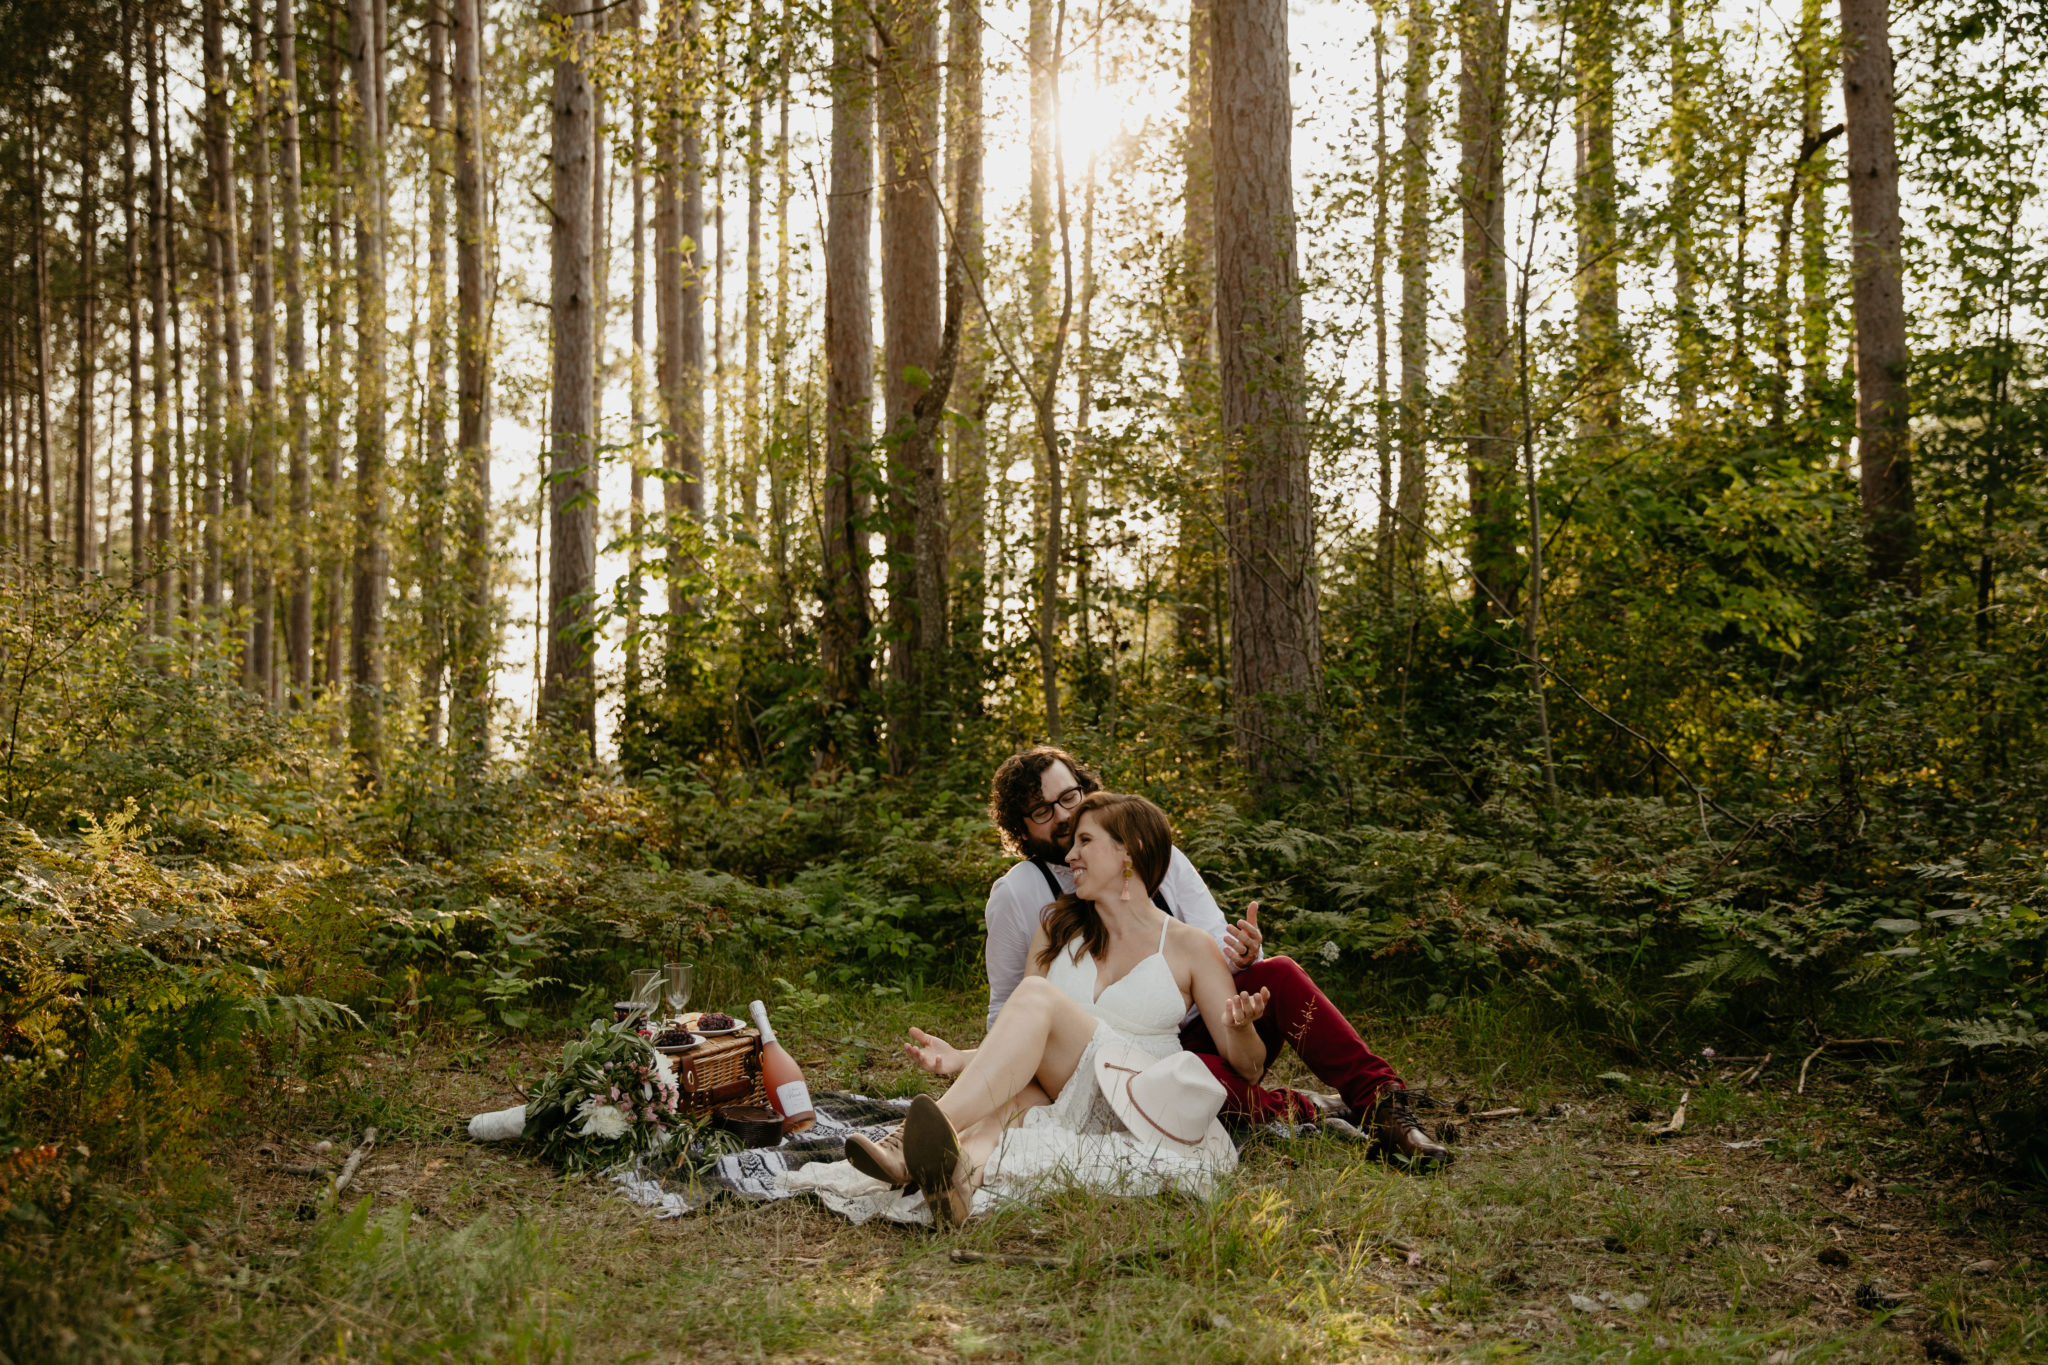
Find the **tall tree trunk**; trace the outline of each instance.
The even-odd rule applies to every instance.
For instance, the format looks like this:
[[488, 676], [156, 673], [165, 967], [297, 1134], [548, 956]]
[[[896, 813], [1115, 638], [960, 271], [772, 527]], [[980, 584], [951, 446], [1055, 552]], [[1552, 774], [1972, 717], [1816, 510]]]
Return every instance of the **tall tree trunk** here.
[[1212, 119], [1217, 197], [1217, 314], [1225, 469], [1225, 523], [1230, 555], [1231, 651], [1235, 730], [1240, 758], [1252, 772], [1283, 777], [1295, 772], [1313, 743], [1313, 733], [1294, 730], [1287, 718], [1315, 708], [1320, 685], [1321, 643], [1305, 401], [1306, 393], [1291, 170], [1292, 118], [1286, 0], [1244, 0], [1217, 6], [1214, 17], [1214, 107]]
[[1619, 326], [1619, 244], [1614, 139], [1616, 13], [1607, 0], [1578, 0], [1573, 17], [1578, 94], [1576, 123], [1575, 212], [1578, 262], [1576, 279], [1577, 309], [1575, 324], [1580, 391], [1579, 422], [1582, 437], [1612, 436], [1621, 423], [1622, 383]]
[[701, 129], [697, 89], [700, 71], [693, 53], [700, 25], [696, 0], [665, 0], [661, 25], [668, 58], [683, 68], [677, 78], [680, 96], [663, 122], [657, 182], [656, 245], [657, 367], [667, 434], [664, 441], [664, 502], [670, 668], [681, 666], [695, 559], [683, 546], [693, 541], [703, 514], [704, 366], [702, 316], [703, 265], [701, 183]]
[[553, 13], [564, 22], [556, 35], [552, 98], [551, 310], [553, 333], [550, 410], [548, 635], [546, 667], [540, 702], [542, 719], [578, 735], [588, 749], [594, 746], [595, 716], [592, 596], [595, 572], [596, 458], [594, 432], [595, 287], [593, 273], [594, 114], [592, 89], [585, 66], [592, 22], [576, 0], [557, 0]]
[[[956, 380], [964, 420], [953, 425], [948, 442], [953, 615], [954, 636], [969, 659], [979, 659], [985, 625], [986, 536], [988, 491], [986, 408], [988, 380], [984, 321], [977, 309], [964, 318]], [[952, 249], [970, 280], [986, 278], [983, 176], [984, 147], [982, 17], [980, 0], [950, 0], [947, 48], [948, 82], [946, 136], [952, 197]]]
[[244, 671], [244, 685], [274, 704], [276, 671], [273, 665], [275, 610], [274, 569], [274, 500], [279, 422], [276, 398], [276, 355], [272, 215], [268, 118], [269, 81], [264, 0], [253, 0], [250, 25], [252, 222], [250, 231], [254, 409], [250, 429], [252, 480], [250, 544], [253, 621]]
[[631, 93], [631, 196], [632, 360], [630, 396], [630, 479], [628, 513], [626, 615], [623, 688], [630, 705], [639, 694], [642, 670], [641, 647], [645, 518], [646, 356], [645, 331], [646, 257], [644, 100], [640, 65], [644, 61], [641, 0], [632, 0], [630, 9], [634, 59]]
[[[931, 701], [923, 691], [929, 615], [943, 632], [944, 524], [937, 497], [940, 481], [937, 451], [918, 429], [912, 410], [936, 370], [941, 337], [940, 221], [933, 174], [938, 132], [937, 5], [933, 0], [890, 0], [879, 16], [888, 44], [884, 49], [879, 106], [882, 147], [881, 261], [884, 334], [884, 423], [887, 434], [889, 662], [896, 693], [891, 733], [891, 766], [900, 773], [922, 749], [917, 733]], [[925, 596], [935, 580], [935, 596]]]
[[1391, 185], [1395, 168], [1388, 157], [1386, 106], [1386, 0], [1376, 0], [1374, 7], [1373, 54], [1373, 101], [1374, 153], [1372, 284], [1375, 358], [1375, 448], [1378, 482], [1378, 522], [1374, 552], [1377, 587], [1383, 611], [1392, 604], [1398, 542], [1394, 487], [1392, 426], [1396, 410], [1390, 396], [1386, 286]]
[[1901, 228], [1891, 50], [1886, 0], [1841, 0], [1843, 81], [1851, 219], [1853, 231], [1852, 278], [1855, 329], [1861, 502], [1870, 575], [1875, 579], [1917, 588], [1917, 534], [1911, 466], [1907, 380], [1909, 362], [1902, 285]]
[[[773, 347], [775, 457], [769, 464], [773, 559], [785, 623], [794, 620], [795, 610], [791, 594], [789, 550], [791, 538], [789, 521], [790, 444], [788, 396], [790, 369], [790, 262], [789, 205], [793, 191], [790, 159], [791, 29], [786, 12], [778, 16], [778, 108], [776, 217], [777, 233], [776, 282], [776, 316]], [[808, 471], [809, 440], [803, 446], [804, 466]]]
[[1188, 475], [1178, 514], [1174, 572], [1179, 603], [1175, 619], [1176, 642], [1183, 659], [1197, 666], [1217, 660], [1222, 624], [1204, 605], [1203, 579], [1214, 574], [1216, 512], [1212, 488], [1216, 370], [1213, 339], [1216, 234], [1214, 165], [1211, 132], [1213, 99], [1212, 56], [1214, 0], [1191, 0], [1187, 29], [1187, 118], [1182, 150], [1183, 227], [1179, 262], [1178, 375], [1181, 390], [1180, 445]]
[[32, 90], [30, 124], [31, 171], [32, 263], [35, 285], [35, 327], [40, 535], [45, 569], [54, 564], [56, 549], [54, 529], [54, 461], [51, 440], [51, 332], [45, 175], [41, 154], [40, 92]]
[[142, 381], [142, 224], [137, 201], [139, 190], [135, 108], [135, 0], [124, 0], [121, 19], [123, 88], [121, 120], [127, 329], [128, 333], [129, 487], [129, 574], [132, 581], [140, 575], [145, 562], [148, 518], [145, 489], [146, 430]]
[[1513, 445], [1506, 406], [1509, 383], [1503, 142], [1506, 89], [1505, 13], [1497, 0], [1461, 0], [1459, 113], [1461, 146], [1460, 201], [1463, 223], [1463, 309], [1467, 468], [1472, 534], [1470, 556], [1474, 587], [1472, 611], [1482, 630], [1498, 618], [1516, 615], [1519, 601]]
[[1670, 121], [1670, 204], [1674, 282], [1673, 366], [1680, 418], [1689, 426], [1697, 415], [1698, 359], [1701, 348], [1697, 299], [1697, 269], [1693, 222], [1695, 189], [1693, 180], [1696, 151], [1696, 84], [1693, 59], [1686, 26], [1688, 0], [1669, 0]]
[[156, 572], [153, 583], [153, 630], [160, 638], [171, 633], [176, 574], [172, 566], [172, 428], [174, 416], [170, 403], [171, 358], [168, 349], [171, 273], [171, 221], [172, 202], [163, 103], [163, 63], [159, 29], [152, 7], [145, 7], [146, 108], [150, 157], [149, 181], [151, 248], [152, 409], [149, 547]]
[[98, 255], [92, 87], [91, 76], [82, 72], [77, 96], [80, 184], [77, 219], [79, 272], [76, 455], [72, 478], [73, 507], [72, 546], [74, 567], [85, 574], [98, 571], [94, 500], [95, 428], [94, 396], [97, 362], [96, 264]]
[[742, 530], [751, 535], [756, 533], [759, 473], [764, 456], [760, 401], [760, 369], [762, 362], [762, 221], [764, 110], [762, 35], [767, 23], [766, 7], [758, 0], [753, 1], [748, 29], [746, 179], [746, 242], [741, 413], [741, 459], [744, 487], [741, 502]]
[[[326, 271], [327, 287], [323, 294], [325, 343], [322, 359], [323, 431], [322, 479], [327, 513], [339, 521], [353, 509], [343, 475], [342, 413], [345, 397], [342, 371], [344, 312], [342, 273], [344, 260], [343, 231], [348, 184], [344, 169], [342, 61], [354, 12], [337, 5], [328, 10], [326, 58], [328, 173], [329, 200]], [[338, 536], [323, 541], [324, 579], [322, 594], [323, 629], [322, 689], [327, 696], [342, 694], [346, 674], [344, 644], [348, 606], [347, 541]], [[329, 742], [341, 745], [343, 710], [336, 708]]]
[[351, 0], [350, 57], [357, 101], [354, 142], [357, 160], [354, 201], [357, 308], [355, 532], [350, 640], [352, 687], [349, 704], [349, 748], [358, 782], [366, 786], [382, 782], [385, 669], [384, 600], [388, 573], [385, 402], [385, 340], [384, 103], [380, 13], [376, 0]]
[[[1801, 343], [1802, 389], [1810, 408], [1817, 394], [1828, 384], [1831, 323], [1828, 293], [1828, 228], [1826, 220], [1826, 192], [1834, 180], [1833, 158], [1825, 145], [1816, 146], [1799, 177], [1801, 207]], [[1821, 0], [1802, 0], [1799, 35], [1802, 106], [1803, 147], [1824, 136], [1821, 121], [1829, 83], [1827, 43]]]
[[1400, 396], [1400, 469], [1396, 499], [1403, 590], [1411, 595], [1420, 591], [1429, 468], [1428, 441], [1429, 411], [1428, 338], [1431, 195], [1430, 156], [1434, 133], [1430, 90], [1437, 22], [1430, 0], [1410, 0], [1403, 79], [1403, 132], [1400, 156], [1401, 213], [1397, 253], [1401, 287], [1399, 326]]
[[827, 211], [825, 330], [827, 451], [823, 498], [822, 557], [825, 607], [821, 628], [821, 661], [832, 697], [840, 706], [851, 706], [867, 681], [866, 639], [870, 622], [867, 583], [865, 469], [872, 437], [873, 339], [870, 262], [874, 177], [874, 81], [871, 63], [873, 43], [865, 11], [853, 0], [834, 0], [830, 193]]
[[472, 785], [488, 760], [491, 662], [492, 657], [489, 417], [486, 249], [486, 187], [483, 172], [482, 22], [485, 0], [454, 0], [455, 195], [458, 320], [456, 338], [459, 486], [455, 510], [460, 600], [450, 700], [450, 728], [460, 781]]
[[449, 332], [447, 310], [447, 247], [451, 148], [448, 103], [448, 65], [449, 9], [447, 0], [429, 0], [426, 84], [429, 126], [428, 167], [428, 321], [424, 459], [421, 519], [422, 698], [428, 746], [438, 750], [443, 739], [442, 695], [448, 655], [448, 588], [444, 531], [448, 513], [448, 400]]
[[[221, 0], [202, 0], [202, 37], [205, 90], [205, 116], [212, 191], [211, 227], [219, 311], [220, 399], [224, 407], [220, 436], [227, 457], [227, 524], [217, 534], [208, 554], [212, 591], [208, 606], [218, 605], [224, 556], [233, 553], [234, 602], [238, 612], [247, 610], [250, 599], [250, 561], [245, 520], [249, 475], [248, 422], [242, 386], [242, 322], [240, 302], [240, 246], [234, 140], [229, 105], [231, 94], [224, 50]], [[215, 519], [209, 495], [209, 521]]]
[[311, 681], [312, 592], [310, 547], [311, 459], [306, 352], [306, 317], [303, 274], [302, 161], [300, 137], [295, 0], [276, 0], [278, 96], [282, 212], [285, 236], [286, 374], [291, 448], [289, 466], [289, 542], [292, 549], [286, 624], [289, 696], [294, 707], [304, 707], [310, 698]]

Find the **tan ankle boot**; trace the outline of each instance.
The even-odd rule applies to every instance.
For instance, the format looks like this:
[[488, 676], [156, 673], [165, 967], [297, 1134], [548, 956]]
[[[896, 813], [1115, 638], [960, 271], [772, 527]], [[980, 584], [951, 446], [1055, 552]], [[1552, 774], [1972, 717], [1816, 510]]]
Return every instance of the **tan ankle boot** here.
[[847, 1139], [846, 1149], [847, 1161], [861, 1173], [889, 1185], [915, 1192], [904, 1158], [903, 1126], [899, 1125], [880, 1139], [873, 1140], [857, 1133]]

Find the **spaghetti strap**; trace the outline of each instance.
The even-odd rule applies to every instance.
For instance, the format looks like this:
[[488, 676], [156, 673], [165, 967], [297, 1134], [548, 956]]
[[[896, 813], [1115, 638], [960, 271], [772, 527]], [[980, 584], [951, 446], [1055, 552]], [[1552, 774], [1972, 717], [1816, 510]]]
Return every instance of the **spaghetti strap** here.
[[1154, 953], [1163, 953], [1168, 928], [1172, 922], [1172, 916], [1163, 918], [1159, 944]]

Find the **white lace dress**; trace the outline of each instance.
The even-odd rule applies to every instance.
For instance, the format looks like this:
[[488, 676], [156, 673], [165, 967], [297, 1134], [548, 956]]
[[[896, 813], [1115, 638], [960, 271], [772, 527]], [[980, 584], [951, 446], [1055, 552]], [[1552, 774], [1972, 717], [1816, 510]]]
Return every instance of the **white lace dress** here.
[[[1001, 1199], [1026, 1199], [1046, 1189], [1073, 1186], [1113, 1195], [1150, 1195], [1171, 1188], [1204, 1198], [1213, 1191], [1217, 1177], [1236, 1167], [1236, 1149], [1223, 1138], [1192, 1148], [1177, 1148], [1130, 1133], [1097, 1087], [1094, 1056], [1107, 1042], [1127, 1042], [1156, 1058], [1179, 1051], [1179, 1028], [1187, 1006], [1163, 951], [1167, 925], [1163, 924], [1158, 949], [1097, 995], [1098, 965], [1077, 936], [1054, 958], [1046, 978], [1096, 1018], [1099, 1025], [1068, 1082], [1051, 1104], [1028, 1111], [1020, 1125], [1005, 1132], [987, 1167], [974, 1206], [979, 1213]], [[839, 1163], [814, 1163], [783, 1174], [778, 1182], [783, 1188], [818, 1194], [827, 1205], [858, 1223], [878, 1215], [898, 1221], [929, 1221], [921, 1196], [905, 1196]]]

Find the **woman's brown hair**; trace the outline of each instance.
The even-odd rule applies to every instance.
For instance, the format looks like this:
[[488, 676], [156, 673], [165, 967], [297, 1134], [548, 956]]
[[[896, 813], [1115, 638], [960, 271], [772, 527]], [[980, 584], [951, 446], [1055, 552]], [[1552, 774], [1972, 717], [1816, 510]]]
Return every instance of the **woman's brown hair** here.
[[[1158, 891], [1170, 864], [1173, 834], [1167, 816], [1155, 804], [1140, 796], [1099, 791], [1087, 795], [1071, 818], [1076, 829], [1082, 817], [1093, 814], [1101, 830], [1123, 846], [1134, 873], [1142, 880], [1148, 899]], [[1079, 934], [1085, 951], [1099, 960], [1107, 951], [1107, 929], [1094, 903], [1070, 893], [1060, 897], [1046, 914], [1047, 945], [1039, 953], [1039, 966], [1049, 967], [1058, 951]]]

